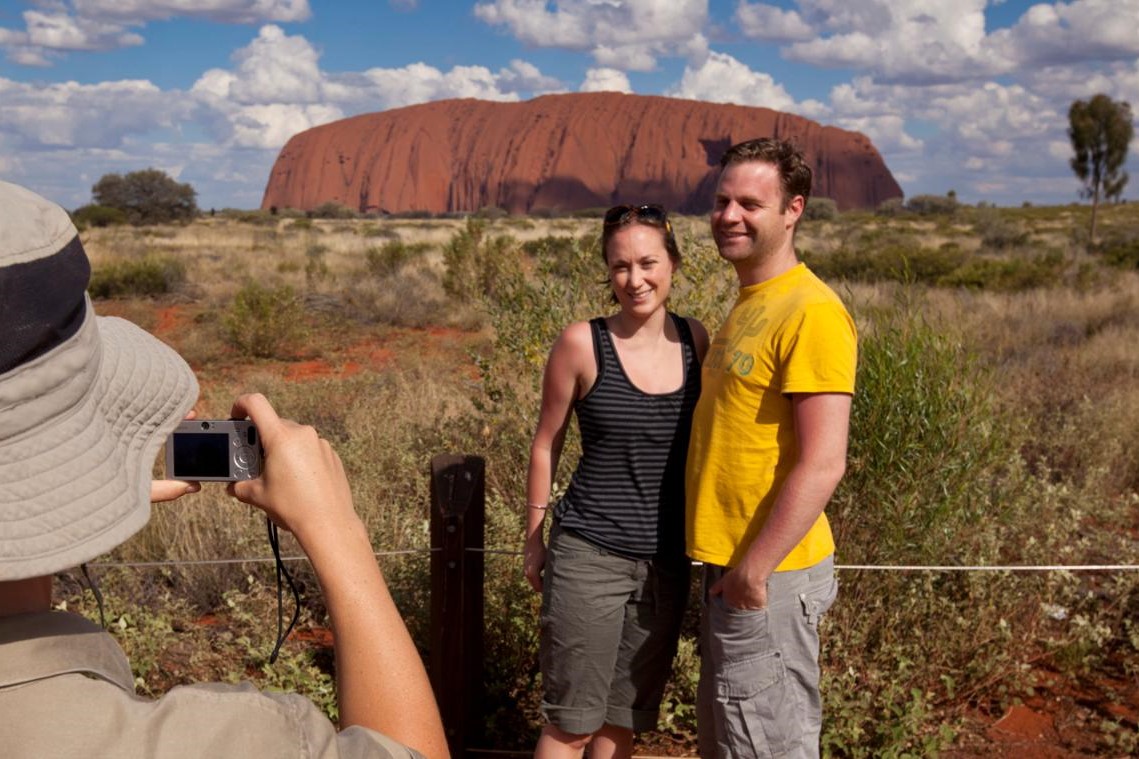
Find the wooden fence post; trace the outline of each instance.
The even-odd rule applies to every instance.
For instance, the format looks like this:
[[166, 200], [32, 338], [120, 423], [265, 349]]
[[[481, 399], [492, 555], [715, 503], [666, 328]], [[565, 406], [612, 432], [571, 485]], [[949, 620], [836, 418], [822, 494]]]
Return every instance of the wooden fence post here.
[[431, 564], [430, 674], [452, 757], [461, 757], [480, 736], [479, 709], [481, 702], [484, 614], [484, 586], [485, 460], [478, 456], [442, 454], [431, 459], [431, 516], [430, 520]]

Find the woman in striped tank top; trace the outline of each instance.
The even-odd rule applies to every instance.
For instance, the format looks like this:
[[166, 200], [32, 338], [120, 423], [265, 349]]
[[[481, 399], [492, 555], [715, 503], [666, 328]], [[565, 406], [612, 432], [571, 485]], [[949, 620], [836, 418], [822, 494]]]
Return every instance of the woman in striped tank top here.
[[[618, 313], [569, 325], [554, 343], [545, 368], [540, 417], [531, 449], [527, 488], [528, 512], [524, 570], [531, 585], [543, 594], [539, 656], [543, 677], [543, 711], [547, 718], [534, 756], [542, 758], [580, 757], [588, 743], [592, 758], [630, 757], [634, 733], [655, 728], [664, 685], [669, 677], [689, 587], [689, 563], [684, 553], [684, 473], [691, 415], [700, 390], [700, 365], [708, 346], [708, 333], [696, 319], [678, 317], [666, 310], [672, 275], [681, 259], [667, 214], [660, 206], [615, 206], [605, 214], [601, 247]], [[551, 488], [569, 421], [576, 412], [583, 450], [564, 497], [550, 506]], [[554, 512], [548, 550], [542, 535], [546, 510]]]

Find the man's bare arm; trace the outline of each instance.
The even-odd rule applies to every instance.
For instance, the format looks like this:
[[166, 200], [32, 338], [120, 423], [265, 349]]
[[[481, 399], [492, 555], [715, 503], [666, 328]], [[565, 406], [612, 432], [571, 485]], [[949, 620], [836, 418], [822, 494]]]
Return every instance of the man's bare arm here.
[[766, 522], [749, 547], [742, 561], [709, 589], [712, 595], [722, 593], [725, 601], [734, 608], [757, 609], [766, 607], [766, 581], [788, 554], [804, 537], [819, 517], [845, 472], [851, 396], [843, 393], [808, 393], [792, 395], [793, 413], [799, 457], [783, 484]]

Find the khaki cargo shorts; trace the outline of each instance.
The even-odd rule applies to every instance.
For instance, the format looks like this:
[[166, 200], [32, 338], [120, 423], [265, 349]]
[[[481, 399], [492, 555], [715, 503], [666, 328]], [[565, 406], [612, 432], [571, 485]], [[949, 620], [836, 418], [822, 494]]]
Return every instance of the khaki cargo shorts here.
[[655, 728], [664, 687], [670, 675], [689, 589], [690, 562], [683, 555], [671, 562], [632, 559], [611, 553], [556, 525], [552, 528], [544, 573], [539, 655], [544, 691], [542, 709], [548, 720], [566, 733], [580, 735], [593, 733], [607, 723], [639, 732]]

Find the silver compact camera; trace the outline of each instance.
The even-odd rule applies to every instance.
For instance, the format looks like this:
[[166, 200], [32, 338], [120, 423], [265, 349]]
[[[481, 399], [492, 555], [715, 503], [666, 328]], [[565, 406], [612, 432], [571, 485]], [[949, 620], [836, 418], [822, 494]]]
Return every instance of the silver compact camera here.
[[179, 480], [228, 482], [258, 478], [261, 474], [262, 450], [256, 427], [249, 420], [190, 420], [181, 422], [166, 441], [166, 478]]

